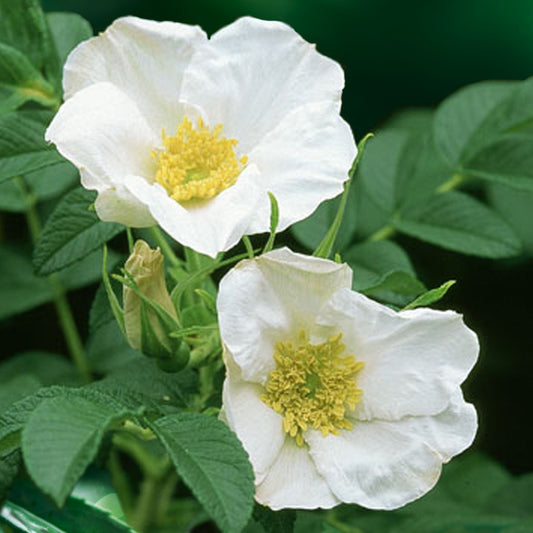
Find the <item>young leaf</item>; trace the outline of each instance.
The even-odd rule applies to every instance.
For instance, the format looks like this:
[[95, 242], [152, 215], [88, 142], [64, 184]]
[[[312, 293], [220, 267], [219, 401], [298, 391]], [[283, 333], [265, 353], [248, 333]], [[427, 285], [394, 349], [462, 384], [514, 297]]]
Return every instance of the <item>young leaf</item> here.
[[63, 161], [56, 149], [44, 140], [45, 130], [53, 115], [49, 111], [20, 110], [0, 115], [0, 183], [12, 177], [20, 175]]
[[444, 283], [440, 286], [436, 288], [430, 290], [422, 294], [402, 309], [403, 310], [413, 309], [419, 307], [426, 307], [438, 301], [443, 298], [450, 288], [455, 284], [455, 280], [451, 280]]
[[416, 209], [406, 213], [405, 218], [395, 221], [394, 226], [401, 232], [447, 249], [471, 255], [493, 258], [511, 257], [520, 253], [521, 249], [520, 242], [511, 227], [495, 212], [478, 201], [465, 194], [457, 192], [450, 192], [443, 194], [434, 195]]
[[248, 521], [252, 512], [254, 491], [253, 472], [246, 453], [235, 435], [219, 420], [203, 415], [192, 413], [180, 413], [163, 417], [150, 425], [167, 450], [180, 476], [187, 484], [208, 513], [225, 533], [239, 533]]
[[30, 416], [22, 434], [22, 448], [25, 463], [29, 474], [38, 487], [45, 493], [51, 496], [56, 503], [61, 506], [79, 478], [95, 457], [106, 429], [113, 423], [125, 419], [129, 413], [125, 411], [116, 411], [109, 403], [91, 400], [72, 392], [65, 396], [44, 400]]
[[93, 31], [89, 22], [79, 15], [75, 13], [55, 12], [51, 13], [46, 13], [46, 17], [58, 56], [59, 64], [63, 66], [69, 53], [81, 42], [92, 37]]
[[100, 221], [97, 215], [88, 209], [95, 197], [94, 193], [81, 189], [76, 189], [67, 194], [58, 204], [56, 208], [47, 221], [43, 229], [42, 234], [35, 248], [33, 260], [34, 267], [38, 275], [45, 275], [62, 269], [80, 260], [99, 248], [109, 240], [124, 230], [124, 226], [119, 224]]
[[394, 271], [402, 271], [415, 275], [413, 267], [409, 258], [403, 249], [395, 243], [387, 240], [380, 241], [372, 241], [353, 246], [347, 250], [343, 257], [354, 271], [353, 280], [353, 289], [358, 291], [378, 285], [385, 274]]

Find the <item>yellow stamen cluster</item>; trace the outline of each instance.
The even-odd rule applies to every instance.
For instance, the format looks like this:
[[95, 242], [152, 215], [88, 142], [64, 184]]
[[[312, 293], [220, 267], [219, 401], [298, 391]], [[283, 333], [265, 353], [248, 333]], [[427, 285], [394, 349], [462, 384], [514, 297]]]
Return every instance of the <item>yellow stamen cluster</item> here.
[[284, 431], [294, 438], [299, 446], [304, 445], [303, 432], [309, 429], [319, 430], [325, 436], [331, 433], [337, 435], [340, 429], [352, 429], [353, 425], [346, 417], [347, 410], [353, 410], [360, 399], [363, 391], [356, 386], [355, 375], [363, 368], [364, 363], [356, 361], [353, 355], [343, 355], [346, 347], [341, 343], [342, 333], [331, 337], [324, 343], [315, 345], [309, 343], [305, 332], [300, 332], [300, 342], [296, 346], [290, 342], [277, 343], [274, 355], [276, 367], [270, 374], [265, 387], [267, 392], [261, 396], [261, 400], [267, 405], [283, 416]]
[[162, 185], [173, 199], [180, 202], [195, 199], [209, 199], [234, 184], [247, 162], [247, 157], [236, 158], [235, 148], [238, 142], [236, 139], [229, 139], [221, 136], [222, 124], [218, 125], [211, 130], [200, 118], [196, 129], [186, 116], [178, 126], [175, 136], [168, 137], [163, 130], [162, 137], [165, 150], [154, 151], [153, 155], [157, 161], [156, 181]]

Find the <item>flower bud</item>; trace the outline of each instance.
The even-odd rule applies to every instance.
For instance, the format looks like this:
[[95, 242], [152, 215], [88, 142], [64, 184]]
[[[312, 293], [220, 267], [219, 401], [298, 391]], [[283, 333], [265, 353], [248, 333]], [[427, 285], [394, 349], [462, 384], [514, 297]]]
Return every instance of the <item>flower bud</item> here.
[[188, 347], [183, 345], [182, 341], [173, 338], [168, 334], [180, 328], [176, 311], [166, 287], [164, 265], [164, 258], [159, 248], [152, 250], [145, 241], [139, 240], [135, 243], [133, 251], [125, 264], [125, 269], [135, 284], [135, 289], [125, 284], [123, 290], [124, 312], [124, 323], [126, 336], [129, 344], [149, 357], [155, 358], [157, 362], [162, 361], [165, 368], [171, 368], [176, 371], [184, 367], [188, 360]]

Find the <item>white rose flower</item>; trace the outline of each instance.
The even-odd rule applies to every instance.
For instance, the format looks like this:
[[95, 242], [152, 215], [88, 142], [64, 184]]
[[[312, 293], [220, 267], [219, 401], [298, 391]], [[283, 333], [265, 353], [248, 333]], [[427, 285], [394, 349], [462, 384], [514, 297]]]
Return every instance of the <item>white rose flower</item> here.
[[46, 139], [54, 143], [61, 154], [79, 167], [84, 187], [98, 191], [96, 210], [102, 220], [119, 222], [136, 228], [158, 224], [179, 242], [211, 257], [235, 245], [242, 236], [269, 230], [270, 205], [267, 191], [273, 192], [280, 206], [279, 231], [311, 214], [322, 201], [340, 194], [357, 151], [350, 128], [339, 115], [344, 76], [339, 64], [321, 55], [286, 24], [244, 17], [214, 34], [211, 39], [197, 26], [127, 17], [116, 20], [104, 33], [79, 45], [68, 57], [64, 71], [65, 101], [47, 131]]
[[437, 481], [443, 464], [472, 444], [478, 423], [475, 408], [464, 401], [460, 387], [477, 359], [479, 348], [477, 338], [456, 312], [421, 309], [396, 312], [351, 290], [352, 269], [328, 260], [296, 254], [285, 248], [240, 263], [222, 279], [217, 303], [227, 371], [223, 394], [223, 417], [242, 442], [254, 467], [257, 501], [272, 508], [329, 508], [342, 502], [354, 503], [373, 509], [398, 508], [428, 492]]

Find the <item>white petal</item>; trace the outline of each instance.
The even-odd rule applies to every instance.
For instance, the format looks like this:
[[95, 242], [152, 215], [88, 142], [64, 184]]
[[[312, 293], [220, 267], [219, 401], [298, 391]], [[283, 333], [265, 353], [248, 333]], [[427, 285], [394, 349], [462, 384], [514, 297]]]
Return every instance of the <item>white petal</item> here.
[[479, 348], [477, 337], [464, 323], [461, 316], [455, 312], [420, 309], [398, 313], [353, 291], [343, 290], [335, 294], [317, 321], [322, 324], [335, 327], [343, 333], [343, 339], [348, 351], [365, 364], [357, 379], [358, 386], [363, 390], [362, 400], [355, 412], [355, 418], [366, 420], [376, 418], [387, 420], [396, 420], [407, 415], [428, 415], [440, 412], [448, 405], [451, 397], [469, 373], [477, 359]]
[[151, 154], [153, 149], [159, 142], [133, 102], [122, 92], [109, 83], [98, 83], [79, 92], [72, 98], [62, 105], [46, 132], [46, 140], [53, 142], [60, 153], [80, 169], [85, 169], [103, 183], [112, 184], [113, 176], [118, 178], [130, 175], [139, 175], [151, 180], [154, 173], [154, 162]]
[[301, 328], [308, 332], [315, 322], [316, 316], [334, 292], [351, 284], [351, 269], [346, 265], [342, 265], [326, 260], [294, 253], [284, 247], [261, 256], [252, 261], [242, 261], [221, 280], [217, 304], [222, 340], [241, 369], [245, 379], [263, 383], [274, 366], [273, 354], [276, 343], [280, 341], [296, 340]]
[[213, 35], [209, 45], [202, 47], [193, 58], [185, 74], [180, 97], [186, 102], [199, 104], [207, 113], [212, 124], [224, 124], [224, 135], [239, 139], [239, 149], [247, 153], [290, 112], [301, 105], [325, 101], [334, 103], [338, 114], [344, 81], [344, 75], [338, 63], [317, 53], [314, 46], [306, 42], [291, 28], [283, 23], [264, 21], [245, 16]]
[[225, 419], [230, 428], [235, 432], [249, 455], [253, 466], [256, 484], [263, 480], [272, 464], [280, 452], [285, 439], [285, 434], [282, 427], [282, 417], [260, 400], [260, 396], [265, 391], [259, 385], [243, 381], [238, 375], [238, 368], [234, 371], [228, 371], [223, 390], [223, 406]]
[[147, 207], [139, 201], [122, 185], [116, 185], [112, 188], [105, 189], [99, 192], [95, 204], [96, 211], [100, 219], [104, 221], [118, 222], [131, 227], [148, 227], [156, 224]]
[[341, 431], [339, 435], [331, 435], [324, 437], [317, 431], [308, 432], [305, 437], [310, 446], [310, 452], [318, 470], [327, 481], [331, 489], [340, 500], [346, 503], [354, 503], [372, 509], [393, 509], [404, 505], [428, 492], [436, 483], [440, 474], [442, 461], [440, 455], [421, 439], [404, 431], [398, 422], [386, 422], [377, 420], [370, 422], [358, 422], [352, 431]]
[[286, 115], [276, 128], [266, 135], [258, 146], [248, 154], [249, 160], [254, 162], [261, 170], [260, 180], [259, 184], [265, 192], [263, 201], [249, 228], [249, 233], [257, 233], [269, 230], [270, 216], [270, 204], [266, 192], [272, 192], [278, 201], [280, 213], [278, 231], [282, 231], [295, 222], [304, 219], [314, 211], [322, 201], [336, 196], [343, 192], [343, 183], [348, 179], [348, 173], [357, 152], [350, 126], [338, 115], [336, 103], [330, 102], [321, 102], [300, 107]]
[[305, 437], [310, 446], [310, 452], [320, 473], [326, 478], [330, 486], [339, 499], [347, 503], [354, 503], [374, 509], [391, 509], [402, 506], [426, 493], [434, 486], [440, 474], [441, 464], [470, 446], [477, 430], [477, 416], [473, 406], [465, 402], [459, 389], [457, 389], [448, 407], [438, 415], [426, 417], [410, 417], [394, 422], [376, 420], [369, 422], [355, 422], [353, 431], [341, 431], [338, 436], [323, 437], [319, 432], [313, 431], [306, 433]]
[[279, 455], [265, 478], [256, 488], [256, 501], [275, 510], [286, 508], [312, 509], [319, 508], [330, 508], [340, 503], [330, 489], [323, 477], [318, 473], [306, 447], [298, 447], [292, 438], [287, 437]]
[[236, 183], [213, 198], [208, 200], [180, 204], [168, 196], [167, 192], [157, 183], [152, 185], [141, 179], [129, 180], [125, 185], [134, 197], [147, 206], [152, 216], [168, 234], [182, 244], [190, 247], [200, 253], [215, 257], [218, 252], [227, 250], [236, 244], [244, 234], [250, 220], [254, 215], [260, 192], [251, 178], [258, 171], [254, 165], [248, 165], [239, 177]]
[[104, 33], [80, 44], [68, 57], [64, 71], [64, 90], [66, 99], [71, 98], [75, 93], [92, 84], [102, 82], [111, 82], [128, 95], [137, 105], [143, 114], [158, 132], [163, 128], [173, 134], [178, 122], [180, 113], [179, 96], [183, 73], [196, 49], [207, 41], [206, 35], [199, 27], [171, 22], [159, 22], [132, 17], [124, 17], [116, 20]]

